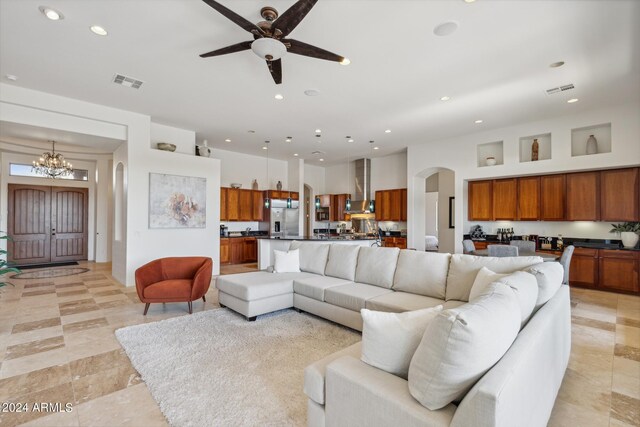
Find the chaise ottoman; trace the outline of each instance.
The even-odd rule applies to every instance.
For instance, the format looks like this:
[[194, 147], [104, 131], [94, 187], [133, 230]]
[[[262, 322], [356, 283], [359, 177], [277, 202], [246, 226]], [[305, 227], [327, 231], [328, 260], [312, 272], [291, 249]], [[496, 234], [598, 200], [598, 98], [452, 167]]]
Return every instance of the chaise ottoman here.
[[315, 276], [314, 274], [302, 272], [298, 273], [281, 273], [275, 274], [265, 271], [258, 271], [249, 273], [221, 276], [216, 279], [216, 287], [219, 291], [219, 302], [221, 306], [228, 307], [244, 316], [250, 321], [254, 321], [257, 316], [275, 311], [293, 307], [293, 281]]

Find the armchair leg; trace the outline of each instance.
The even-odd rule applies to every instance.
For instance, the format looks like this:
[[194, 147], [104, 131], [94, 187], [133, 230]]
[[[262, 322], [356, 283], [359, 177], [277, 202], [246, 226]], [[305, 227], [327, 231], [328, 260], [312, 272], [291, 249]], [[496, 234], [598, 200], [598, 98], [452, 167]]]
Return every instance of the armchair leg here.
[[190, 301], [189, 300], [188, 305], [189, 314], [192, 314], [192, 302]]
[[146, 303], [143, 315], [147, 315], [148, 310], [150, 305], [150, 303]]
[[206, 299], [204, 295], [203, 296], [202, 298], [203, 302], [206, 302]]

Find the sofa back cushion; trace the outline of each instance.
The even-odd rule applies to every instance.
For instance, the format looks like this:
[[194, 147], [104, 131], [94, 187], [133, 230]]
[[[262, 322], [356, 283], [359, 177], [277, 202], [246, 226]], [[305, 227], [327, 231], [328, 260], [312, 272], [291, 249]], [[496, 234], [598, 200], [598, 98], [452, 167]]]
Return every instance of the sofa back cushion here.
[[289, 250], [299, 249], [299, 253], [300, 271], [324, 275], [327, 262], [330, 244], [325, 244], [293, 241], [290, 246]]
[[517, 336], [520, 328], [521, 315], [517, 298], [511, 288], [499, 283], [491, 283], [490, 290], [473, 302], [441, 312], [428, 324], [422, 339], [411, 361], [408, 376], [409, 391], [421, 404], [431, 410], [436, 410], [462, 398], [478, 379], [482, 377], [507, 351]]
[[328, 257], [328, 260], [325, 271], [325, 275], [352, 281], [355, 280], [355, 274], [360, 246], [347, 244], [331, 244]]
[[537, 310], [554, 296], [562, 284], [564, 276], [564, 271], [562, 265], [557, 262], [545, 262], [536, 264], [524, 270], [525, 271], [533, 274], [536, 279], [538, 287], [538, 294], [536, 303], [534, 308], [534, 312]]
[[469, 297], [470, 291], [478, 272], [482, 267], [486, 267], [490, 270], [496, 273], [511, 273], [521, 270], [544, 261], [539, 256], [507, 257], [484, 257], [460, 254], [452, 254], [447, 278], [446, 293], [446, 300], [452, 300], [469, 301]]
[[358, 259], [355, 278], [356, 282], [369, 284], [389, 289], [391, 289], [400, 249], [396, 248], [365, 247], [361, 247], [358, 254]]
[[394, 276], [393, 287], [394, 290], [441, 299], [445, 298], [447, 276], [451, 255], [447, 253], [438, 253], [409, 250], [401, 250], [398, 259], [396, 271]]

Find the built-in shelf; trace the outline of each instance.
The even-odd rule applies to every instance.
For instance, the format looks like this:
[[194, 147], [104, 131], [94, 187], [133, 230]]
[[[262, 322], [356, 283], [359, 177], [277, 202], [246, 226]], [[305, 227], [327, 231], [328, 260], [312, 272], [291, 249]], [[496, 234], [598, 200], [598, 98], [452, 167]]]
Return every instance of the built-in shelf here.
[[483, 167], [490, 166], [487, 163], [487, 157], [494, 157], [496, 161], [496, 165], [501, 165], [504, 163], [503, 158], [503, 141], [497, 141], [493, 142], [480, 144], [477, 147], [477, 167]]
[[547, 133], [543, 134], [535, 135], [520, 138], [520, 162], [532, 162], [532, 146], [535, 139], [538, 139], [538, 161], [551, 159], [551, 133]]
[[572, 129], [571, 134], [571, 153], [572, 157], [587, 155], [587, 141], [592, 134], [597, 139], [597, 154], [609, 153], [612, 151], [611, 130], [611, 123], [606, 123], [580, 128]]

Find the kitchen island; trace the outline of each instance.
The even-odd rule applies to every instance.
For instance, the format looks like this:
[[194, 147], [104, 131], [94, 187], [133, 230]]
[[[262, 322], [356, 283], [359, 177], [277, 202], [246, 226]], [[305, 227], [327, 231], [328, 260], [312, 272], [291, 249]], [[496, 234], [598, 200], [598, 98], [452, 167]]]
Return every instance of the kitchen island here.
[[319, 244], [326, 243], [346, 244], [364, 246], [373, 246], [377, 240], [375, 237], [357, 237], [353, 236], [335, 235], [337, 236], [319, 237], [314, 236], [310, 237], [299, 236], [277, 237], [257, 237], [258, 247], [258, 269], [263, 270], [273, 265], [273, 250], [287, 251], [292, 241], [296, 240], [301, 241], [317, 242]]

